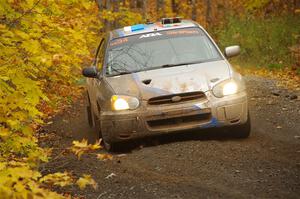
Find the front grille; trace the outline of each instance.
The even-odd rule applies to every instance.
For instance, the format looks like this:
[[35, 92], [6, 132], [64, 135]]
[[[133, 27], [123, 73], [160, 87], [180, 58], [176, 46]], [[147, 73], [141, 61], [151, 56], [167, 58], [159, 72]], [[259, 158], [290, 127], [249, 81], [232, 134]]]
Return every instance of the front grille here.
[[[149, 105], [156, 105], [169, 104], [183, 102], [193, 100], [201, 99], [205, 99], [206, 97], [204, 93], [199, 91], [196, 92], [180, 93], [179, 94], [165, 95], [152, 98], [149, 99], [148, 102]], [[173, 100], [171, 99], [175, 97], [180, 98], [180, 100]]]
[[202, 113], [204, 114], [200, 114], [185, 116], [175, 117], [171, 118], [154, 120], [150, 121], [147, 121], [148, 126], [154, 129], [157, 128], [167, 128], [178, 127], [181, 125], [190, 125], [202, 123], [210, 120], [211, 116], [211, 113]]

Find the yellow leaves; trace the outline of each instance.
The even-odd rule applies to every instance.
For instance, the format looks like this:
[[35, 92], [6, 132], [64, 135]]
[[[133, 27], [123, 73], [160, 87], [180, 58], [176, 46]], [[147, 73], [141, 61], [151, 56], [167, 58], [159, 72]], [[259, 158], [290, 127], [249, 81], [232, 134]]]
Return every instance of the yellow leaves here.
[[[62, 186], [66, 186], [74, 182], [67, 173], [49, 174], [39, 181], [40, 174], [37, 170], [39, 163], [48, 159], [48, 153], [46, 149], [41, 149], [37, 144], [37, 140], [31, 127], [43, 123], [43, 112], [53, 114], [71, 96], [79, 95], [81, 89], [73, 87], [84, 58], [91, 57], [89, 49], [97, 47], [95, 43], [100, 25], [97, 16], [97, 5], [92, 1], [87, 0], [57, 1], [40, 1], [37, 5], [35, 0], [19, 1], [9, 0], [0, 2], [0, 14], [3, 19], [0, 23], [0, 121], [0, 198], [62, 198], [57, 194], [40, 187], [46, 183]], [[95, 150], [100, 148], [100, 142], [93, 144], [89, 144], [85, 141], [75, 142], [72, 151], [80, 157], [83, 153]], [[91, 178], [85, 176], [79, 182], [80, 186], [95, 185]]]
[[0, 171], [4, 170], [6, 168], [7, 164], [6, 162], [0, 162]]
[[251, 10], [253, 10], [261, 8], [270, 2], [270, 0], [248, 0], [244, 3], [246, 8], [246, 9]]
[[73, 179], [71, 178], [70, 174], [66, 172], [62, 173], [60, 172], [56, 172], [58, 173], [50, 174], [49, 174], [43, 177], [39, 180], [40, 182], [48, 184], [55, 185], [63, 187], [69, 185], [71, 185], [73, 183]]
[[52, 199], [60, 198], [64, 198], [55, 192], [51, 192], [45, 189], [41, 188], [39, 181], [41, 174], [37, 171], [33, 170], [24, 162], [14, 161], [14, 160], [7, 163], [0, 162], [0, 192], [1, 198], [54, 198]]
[[0, 128], [0, 140], [4, 140], [5, 141], [10, 135], [11, 134], [10, 131], [6, 130], [8, 129], [1, 130]]
[[17, 29], [17, 30], [14, 31], [15, 35], [20, 37], [22, 39], [26, 40], [30, 39], [30, 36], [24, 32]]
[[[6, 138], [8, 138], [11, 134], [11, 133], [8, 129], [1, 126], [0, 127], [0, 140], [3, 139], [1, 140], [6, 140]], [[0, 120], [1, 122], [1, 118]]]
[[32, 40], [27, 40], [23, 41], [21, 46], [29, 53], [34, 54], [32, 55], [38, 54], [41, 50], [41, 46], [39, 42], [39, 41], [31, 39]]
[[93, 178], [89, 175], [83, 174], [84, 175], [75, 181], [72, 177], [70, 173], [66, 172], [62, 173], [63, 172], [56, 172], [58, 173], [49, 174], [39, 179], [39, 182], [44, 183], [51, 185], [55, 185], [58, 186], [63, 187], [74, 184], [74, 182], [78, 185], [80, 189], [82, 189], [86, 188], [86, 186], [90, 185], [95, 189], [97, 188], [97, 184]]
[[111, 160], [113, 159], [113, 156], [110, 154], [97, 154], [97, 159], [104, 160], [102, 161]]
[[294, 71], [287, 68], [283, 69], [271, 70], [267, 68], [247, 67], [242, 67], [235, 65], [234, 67], [240, 72], [243, 74], [257, 75], [260, 76], [278, 80], [278, 86], [280, 86], [296, 90], [299, 89], [300, 89], [300, 76]]
[[73, 153], [78, 156], [78, 159], [80, 159], [82, 154], [87, 152], [103, 148], [100, 145], [101, 140], [98, 141], [94, 144], [88, 144], [88, 141], [85, 139], [84, 138], [81, 142], [79, 141], [73, 141], [73, 146], [70, 148]]
[[88, 1], [82, 1], [82, 6], [87, 10], [91, 8], [94, 4]]
[[14, 130], [19, 128], [20, 126], [20, 122], [17, 120], [9, 120], [11, 119], [7, 120], [6, 122], [10, 128]]
[[[94, 144], [88, 144], [88, 141], [84, 139], [80, 142], [81, 141], [73, 141], [73, 146], [69, 149], [78, 156], [78, 159], [80, 159], [82, 154], [96, 150], [102, 148], [100, 144], [101, 143], [101, 139]], [[113, 160], [113, 156], [110, 154], [97, 154], [96, 158], [103, 161], [112, 160]]]
[[29, 198], [63, 198], [62, 196], [54, 192], [52, 192], [40, 187], [45, 187], [45, 185], [65, 187], [76, 183], [81, 189], [83, 189], [90, 184], [95, 190], [97, 188], [97, 184], [90, 175], [84, 175], [77, 180], [74, 180], [70, 173], [66, 172], [59, 172], [45, 175], [43, 178], [39, 172], [30, 168], [26, 162], [22, 162], [14, 160], [8, 162], [4, 162], [0, 161], [0, 193], [1, 198], [26, 198], [30, 196]]
[[97, 187], [97, 183], [92, 178], [90, 175], [85, 175], [84, 173], [83, 177], [81, 177], [77, 180], [76, 184], [78, 185], [80, 189], [84, 189], [87, 185], [91, 185], [95, 190]]

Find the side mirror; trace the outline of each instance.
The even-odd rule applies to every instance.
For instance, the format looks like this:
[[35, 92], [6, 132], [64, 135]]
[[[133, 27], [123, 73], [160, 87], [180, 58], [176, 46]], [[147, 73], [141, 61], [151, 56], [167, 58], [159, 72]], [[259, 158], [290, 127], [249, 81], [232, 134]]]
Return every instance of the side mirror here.
[[90, 78], [96, 78], [98, 74], [97, 69], [94, 67], [86, 67], [88, 68], [84, 68], [82, 71], [83, 76]]
[[224, 53], [227, 59], [228, 58], [229, 58], [239, 55], [241, 51], [240, 46], [236, 45], [234, 46], [230, 46], [225, 48], [225, 53]]

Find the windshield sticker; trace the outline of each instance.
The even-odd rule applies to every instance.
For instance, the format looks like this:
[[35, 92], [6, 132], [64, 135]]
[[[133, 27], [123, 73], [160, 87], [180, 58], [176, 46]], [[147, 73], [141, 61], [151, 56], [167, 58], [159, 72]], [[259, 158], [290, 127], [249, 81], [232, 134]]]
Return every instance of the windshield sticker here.
[[111, 46], [121, 45], [122, 44], [128, 42], [128, 38], [120, 38], [122, 39], [118, 39], [116, 40], [111, 42], [110, 45]]
[[195, 34], [199, 34], [199, 31], [195, 30], [176, 30], [174, 31], [168, 31], [167, 30], [166, 35], [188, 35]]
[[187, 28], [183, 29], [175, 29], [156, 32], [157, 31], [139, 34], [135, 34], [126, 36], [127, 37], [116, 38], [111, 41], [110, 40], [109, 47], [111, 49], [116, 48], [130, 44], [135, 45], [141, 42], [150, 42], [153, 40], [170, 39], [168, 38], [182, 37], [199, 36], [199, 35], [203, 36], [204, 35], [200, 29], [198, 28]]
[[139, 37], [139, 39], [153, 37], [157, 36], [161, 36], [163, 34], [156, 32], [158, 33], [151, 33], [145, 34]]

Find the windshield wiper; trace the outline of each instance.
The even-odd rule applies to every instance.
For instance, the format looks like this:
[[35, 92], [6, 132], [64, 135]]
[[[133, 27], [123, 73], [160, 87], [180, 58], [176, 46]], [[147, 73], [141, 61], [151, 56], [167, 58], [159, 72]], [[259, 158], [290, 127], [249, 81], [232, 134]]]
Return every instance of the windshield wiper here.
[[130, 74], [133, 72], [125, 71], [121, 71], [123, 72], [118, 72], [117, 75], [121, 75]]
[[126, 64], [122, 65], [118, 63], [114, 63], [117, 65], [121, 67], [122, 68], [117, 68], [111, 67], [110, 69], [116, 72], [118, 74], [108, 74], [110, 75], [114, 75], [112, 76], [119, 75], [130, 74], [134, 72], [132, 71], [128, 71], [130, 70], [126, 69], [125, 65]]
[[109, 74], [107, 75], [115, 76], [129, 74], [133, 73], [130, 71], [121, 71], [114, 69], [112, 70], [116, 72], [113, 74]]
[[201, 63], [203, 63], [203, 61], [194, 61], [192, 62], [188, 62], [173, 64], [167, 64], [156, 67], [153, 68], [165, 68], [178, 66], [189, 65]]

